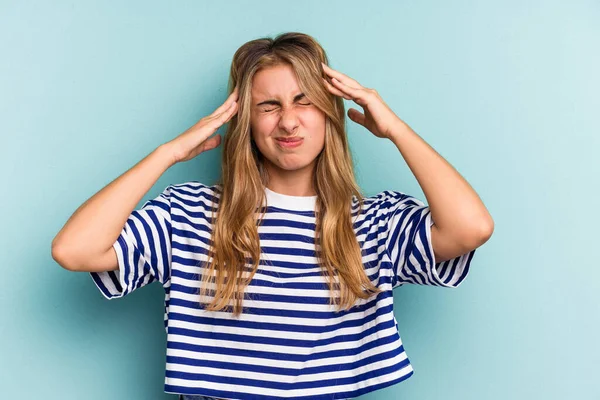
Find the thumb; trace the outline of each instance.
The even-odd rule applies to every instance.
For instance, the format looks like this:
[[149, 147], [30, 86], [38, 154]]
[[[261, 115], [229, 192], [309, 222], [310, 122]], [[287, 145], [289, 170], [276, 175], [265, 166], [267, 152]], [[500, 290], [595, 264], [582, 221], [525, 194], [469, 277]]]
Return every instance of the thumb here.
[[218, 134], [204, 141], [202, 145], [202, 151], [205, 151], [210, 150], [215, 148], [220, 144], [221, 140], [221, 136]]
[[350, 119], [359, 124], [364, 126], [365, 121], [365, 117], [362, 113], [357, 110], [351, 107], [348, 111], [348, 115]]

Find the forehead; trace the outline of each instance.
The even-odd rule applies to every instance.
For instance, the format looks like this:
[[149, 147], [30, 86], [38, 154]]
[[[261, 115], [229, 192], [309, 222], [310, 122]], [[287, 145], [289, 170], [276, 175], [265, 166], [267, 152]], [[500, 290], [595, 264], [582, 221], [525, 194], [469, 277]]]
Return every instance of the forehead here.
[[262, 69], [254, 75], [252, 83], [252, 96], [254, 99], [273, 98], [282, 98], [293, 97], [300, 89], [292, 67], [288, 65], [279, 65]]

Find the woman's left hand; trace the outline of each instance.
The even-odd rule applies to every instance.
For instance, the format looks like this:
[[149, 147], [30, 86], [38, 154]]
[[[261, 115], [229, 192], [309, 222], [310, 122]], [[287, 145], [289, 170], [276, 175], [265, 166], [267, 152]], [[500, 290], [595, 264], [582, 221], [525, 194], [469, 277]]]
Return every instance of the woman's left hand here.
[[405, 124], [386, 104], [375, 89], [365, 88], [355, 80], [337, 71], [322, 63], [325, 72], [332, 80], [332, 84], [325, 79], [323, 80], [328, 89], [334, 94], [355, 102], [363, 108], [364, 114], [353, 108], [348, 109], [348, 116], [350, 119], [366, 128], [378, 137], [391, 139], [394, 131], [400, 125]]

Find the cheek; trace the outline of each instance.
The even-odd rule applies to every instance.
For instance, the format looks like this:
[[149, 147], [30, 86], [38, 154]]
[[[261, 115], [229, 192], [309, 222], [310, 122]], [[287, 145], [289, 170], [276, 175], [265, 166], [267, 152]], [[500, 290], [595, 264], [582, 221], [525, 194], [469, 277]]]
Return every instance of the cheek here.
[[250, 124], [251, 130], [251, 135], [255, 142], [260, 143], [264, 142], [270, 131], [268, 124], [264, 117], [258, 116], [253, 116]]
[[322, 127], [324, 127], [324, 119], [322, 115], [318, 113], [313, 112], [306, 115], [304, 121], [304, 125], [308, 128], [313, 128], [311, 129]]
[[322, 112], [318, 111], [312, 111], [306, 115], [303, 121], [304, 128], [305, 128], [311, 137], [312, 140], [320, 143], [324, 141], [325, 131], [325, 116]]
[[253, 132], [255, 132], [260, 136], [266, 136], [270, 134], [277, 126], [277, 121], [274, 115], [270, 115], [264, 114], [266, 115], [259, 115], [254, 118], [251, 124]]

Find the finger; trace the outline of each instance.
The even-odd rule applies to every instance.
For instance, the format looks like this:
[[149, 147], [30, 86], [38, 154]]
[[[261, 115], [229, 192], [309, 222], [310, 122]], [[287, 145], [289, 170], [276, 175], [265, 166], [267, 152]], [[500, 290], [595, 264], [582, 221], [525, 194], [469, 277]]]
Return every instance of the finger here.
[[328, 66], [326, 64], [322, 63], [324, 71], [330, 76], [335, 78], [339, 81], [342, 82], [348, 86], [356, 88], [364, 88], [357, 81], [338, 71], [334, 70]]
[[229, 109], [228, 113], [225, 114], [228, 114], [224, 122], [223, 123], [230, 121], [237, 112], [238, 110], [239, 104], [236, 100]]
[[213, 115], [206, 118], [205, 122], [212, 130], [216, 130], [230, 119], [235, 111], [237, 111], [237, 102], [232, 102], [229, 107], [219, 114]]
[[218, 146], [221, 142], [221, 136], [218, 134], [214, 136], [206, 139], [192, 150], [188, 159], [192, 159], [205, 151], [210, 150]]
[[217, 147], [221, 142], [221, 136], [218, 134], [208, 139], [203, 142], [202, 151], [205, 151], [213, 149]]
[[350, 119], [357, 123], [358, 123], [363, 126], [365, 126], [365, 118], [364, 114], [353, 108], [348, 109], [348, 115]]
[[238, 94], [239, 92], [237, 86], [236, 87], [233, 92], [229, 95], [225, 102], [209, 115], [211, 117], [221, 113], [226, 110], [230, 107], [231, 103], [238, 100]]
[[364, 106], [366, 103], [365, 95], [365, 91], [361, 89], [357, 89], [352, 87], [350, 87], [339, 81], [335, 78], [333, 78], [332, 81], [333, 86], [351, 97], [351, 99], [359, 104], [359, 105]]
[[229, 96], [226, 101], [211, 114], [211, 116], [218, 114], [219, 114], [225, 111], [230, 107], [233, 102], [238, 100], [238, 95], [237, 86], [232, 93]]
[[351, 97], [348, 95], [344, 93], [330, 84], [327, 80], [323, 78], [324, 83], [329, 90], [334, 94], [338, 96], [340, 96], [348, 100], [351, 100]]
[[233, 102], [229, 108], [218, 117], [218, 120], [220, 124], [221, 125], [229, 121], [237, 111], [238, 104], [237, 102]]

